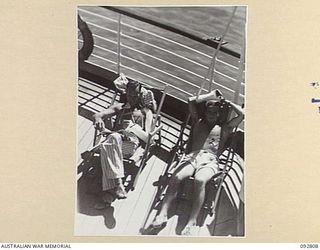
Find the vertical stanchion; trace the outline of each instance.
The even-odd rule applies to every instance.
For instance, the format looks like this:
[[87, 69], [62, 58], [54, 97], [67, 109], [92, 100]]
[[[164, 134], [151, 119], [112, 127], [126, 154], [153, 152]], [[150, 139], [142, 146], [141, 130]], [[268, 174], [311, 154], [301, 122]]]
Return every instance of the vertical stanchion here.
[[245, 60], [245, 46], [246, 48], [245, 33], [244, 35], [242, 45], [242, 49], [240, 57], [239, 66], [239, 70], [237, 80], [237, 85], [235, 91], [233, 103], [238, 104], [239, 100], [239, 96], [241, 87], [243, 72]]
[[234, 7], [232, 14], [224, 32], [219, 42], [217, 49], [215, 51], [213, 58], [212, 64], [210, 70], [209, 68], [209, 72], [213, 71], [212, 72], [210, 75], [209, 86], [209, 91], [211, 92], [213, 88], [213, 80], [215, 65], [217, 55], [220, 50], [220, 49], [222, 45], [223, 40], [224, 42], [225, 35], [226, 35], [228, 31], [234, 16], [237, 9], [237, 7]]
[[118, 19], [117, 36], [117, 73], [120, 74], [121, 57], [121, 14], [119, 14]]
[[[216, 49], [211, 61], [207, 74], [204, 78], [202, 83], [200, 87], [197, 95], [199, 96], [207, 80], [208, 78], [209, 80], [209, 91], [211, 91], [213, 87], [212, 84], [213, 77], [215, 64], [216, 58], [218, 53], [220, 49], [225, 36], [229, 28], [233, 18], [237, 8], [238, 7], [234, 7], [233, 12], [228, 23], [224, 32], [219, 42], [217, 49]], [[210, 76], [210, 80], [209, 78]]]
[[[154, 121], [152, 128], [150, 133], [149, 131], [148, 139], [146, 143], [146, 147], [144, 152], [143, 157], [140, 164], [138, 172], [135, 177], [133, 185], [132, 190], [134, 190], [138, 181], [138, 179], [142, 170], [143, 169], [146, 162], [147, 155], [149, 152], [151, 141], [152, 138], [155, 134], [155, 125], [156, 125]], [[156, 121], [158, 118], [160, 114], [164, 101], [165, 97], [167, 93], [168, 85], [166, 85], [164, 89], [156, 115], [155, 120]]]

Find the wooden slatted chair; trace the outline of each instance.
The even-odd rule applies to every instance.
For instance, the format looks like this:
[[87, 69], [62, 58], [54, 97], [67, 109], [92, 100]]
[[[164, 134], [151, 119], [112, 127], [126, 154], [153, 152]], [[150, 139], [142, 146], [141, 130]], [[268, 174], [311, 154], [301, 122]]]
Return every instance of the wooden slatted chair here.
[[[161, 207], [161, 203], [170, 179], [177, 166], [179, 165], [185, 155], [191, 147], [192, 141], [188, 139], [187, 140], [183, 140], [184, 131], [189, 122], [189, 116], [187, 116], [186, 121], [182, 124], [180, 134], [176, 143], [171, 152], [172, 158], [169, 162], [165, 171], [159, 178], [159, 180], [155, 183], [158, 187], [155, 197], [149, 209], [149, 212], [140, 231], [143, 234], [157, 234], [161, 229], [155, 231], [148, 228], [148, 222], [152, 221], [149, 217], [150, 214], [157, 215], [159, 211], [155, 213], [151, 210], [159, 210]], [[222, 179], [226, 180], [229, 172], [233, 169], [228, 165], [232, 164], [235, 151], [231, 148], [234, 147], [234, 134], [238, 134], [238, 132], [232, 132], [228, 137], [224, 151], [219, 158], [219, 167], [220, 171], [212, 177], [212, 179], [206, 184], [206, 197], [200, 214], [198, 220], [198, 224], [202, 225], [207, 215], [213, 216], [215, 213], [216, 207], [214, 202], [218, 194], [217, 190]], [[191, 186], [194, 178], [189, 176], [181, 185], [177, 199], [191, 200], [192, 190]], [[224, 120], [228, 120], [231, 114], [229, 105], [223, 107], [222, 115]], [[242, 151], [240, 144], [237, 144], [238, 150]], [[192, 131], [192, 126], [190, 132]]]
[[[131, 180], [127, 184], [126, 189], [130, 190], [134, 190], [138, 181], [141, 172], [145, 166], [147, 161], [151, 154], [152, 147], [157, 146], [161, 143], [161, 132], [162, 128], [160, 112], [166, 95], [166, 88], [162, 90], [160, 102], [157, 109], [156, 114], [154, 114], [154, 121], [152, 125], [152, 128], [145, 141], [139, 146], [131, 157], [125, 157], [132, 154], [133, 146], [132, 142], [124, 142], [122, 146], [122, 150], [124, 158], [125, 170], [125, 179], [127, 179], [128, 175], [131, 175]], [[93, 144], [89, 149], [81, 154], [84, 161], [90, 162], [90, 159], [100, 157], [100, 146], [106, 139], [108, 134], [102, 133], [95, 129]], [[108, 118], [104, 121], [105, 123], [105, 127], [112, 131], [114, 127], [114, 123], [117, 118]], [[91, 166], [87, 169], [87, 173], [92, 172], [94, 176], [96, 173], [101, 174], [101, 171], [97, 170], [96, 166], [92, 166], [92, 164], [88, 164]], [[120, 98], [119, 103], [127, 102], [124, 94], [117, 92], [116, 95], [120, 94]], [[155, 91], [151, 88], [147, 87], [147, 91]], [[111, 202], [115, 197], [110, 197]], [[115, 103], [116, 98], [113, 98]], [[92, 178], [95, 180], [97, 178]]]
[[216, 189], [215, 194], [214, 202], [210, 201], [206, 202], [204, 208], [208, 214], [214, 218], [211, 224], [207, 226], [212, 229], [210, 230], [212, 235], [216, 235], [217, 231], [217, 227], [221, 222], [219, 222], [219, 212], [221, 207], [222, 201], [222, 192], [224, 192], [233, 209], [233, 214], [232, 219], [234, 227], [234, 230], [230, 230], [230, 233], [235, 236], [243, 236], [244, 234], [244, 187], [244, 150], [243, 152], [244, 144], [244, 133], [241, 131], [236, 131], [230, 135], [229, 140], [227, 143], [228, 151], [228, 155], [222, 155], [221, 160], [225, 162], [223, 173], [220, 179], [215, 184]]

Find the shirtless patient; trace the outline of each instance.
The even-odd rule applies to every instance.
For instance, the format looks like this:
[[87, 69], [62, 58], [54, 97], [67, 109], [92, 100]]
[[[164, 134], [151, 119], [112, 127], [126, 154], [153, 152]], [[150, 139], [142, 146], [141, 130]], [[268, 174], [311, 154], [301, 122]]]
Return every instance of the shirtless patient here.
[[[222, 96], [220, 90], [213, 90], [211, 93], [189, 98], [189, 110], [191, 114], [193, 125], [189, 140], [190, 145], [188, 153], [180, 165], [176, 169], [173, 175], [170, 179], [167, 191], [162, 204], [159, 214], [151, 224], [151, 228], [159, 228], [165, 225], [168, 219], [168, 213], [169, 207], [176, 195], [179, 185], [183, 179], [194, 175], [194, 184], [193, 201], [190, 215], [186, 226], [182, 232], [182, 235], [193, 235], [196, 228], [196, 221], [205, 197], [205, 184], [218, 172], [218, 157], [222, 152], [228, 135], [235, 127], [239, 125], [244, 118], [244, 113], [240, 107], [232, 103], [225, 100]], [[233, 119], [221, 123], [221, 115], [220, 108], [223, 102], [230, 104], [236, 115]], [[198, 107], [200, 103], [205, 103], [205, 108], [204, 117], [200, 118], [200, 111]]]

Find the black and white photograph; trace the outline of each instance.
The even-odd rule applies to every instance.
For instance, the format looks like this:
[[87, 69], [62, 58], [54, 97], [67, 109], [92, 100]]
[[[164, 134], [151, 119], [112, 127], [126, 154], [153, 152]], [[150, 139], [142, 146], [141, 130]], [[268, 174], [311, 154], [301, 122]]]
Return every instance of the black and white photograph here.
[[217, 5], [189, 6], [113, 6], [79, 5], [76, 10], [77, 58], [77, 123], [76, 198], [74, 236], [151, 236], [190, 237], [246, 237], [246, 220], [251, 214], [246, 214], [245, 159], [245, 100], [246, 68], [247, 6]]

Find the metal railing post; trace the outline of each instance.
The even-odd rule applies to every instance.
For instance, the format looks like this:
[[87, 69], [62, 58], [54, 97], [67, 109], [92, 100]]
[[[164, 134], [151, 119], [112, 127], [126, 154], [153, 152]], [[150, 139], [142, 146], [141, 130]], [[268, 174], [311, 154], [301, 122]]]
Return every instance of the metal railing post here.
[[245, 38], [245, 34], [244, 36], [242, 45], [242, 49], [240, 57], [239, 66], [239, 71], [237, 79], [237, 84], [235, 90], [234, 98], [233, 102], [236, 104], [238, 104], [239, 100], [239, 96], [241, 87], [243, 72], [245, 60], [246, 43]]
[[117, 35], [117, 73], [120, 74], [121, 58], [121, 14], [119, 14], [118, 18]]
[[[132, 17], [131, 13], [116, 9], [111, 9], [118, 14], [112, 18], [106, 17], [87, 10], [80, 10], [87, 14], [91, 14], [97, 17], [105, 19], [112, 22], [116, 25], [112, 27], [104, 27], [100, 26], [95, 23], [89, 23], [89, 25], [99, 29], [114, 33], [116, 39], [109, 39], [101, 32], [94, 30], [96, 33], [92, 35], [99, 40], [95, 46], [96, 50], [101, 50], [106, 51], [107, 55], [103, 56], [93, 53], [92, 56], [98, 59], [97, 61], [90, 61], [91, 64], [114, 72], [118, 74], [123, 70], [127, 70], [142, 77], [141, 79], [148, 78], [152, 82], [164, 84], [168, 81], [161, 78], [178, 80], [179, 84], [168, 83], [175, 89], [179, 91], [178, 99], [184, 99], [198, 92], [199, 95], [203, 91], [208, 92], [215, 88], [221, 88], [229, 100], [233, 100], [242, 101], [243, 86], [238, 84], [239, 72], [220, 72], [216, 69], [216, 64], [221, 61], [218, 57], [218, 53], [222, 52], [237, 59], [237, 67], [231, 62], [225, 61], [223, 66], [238, 70], [241, 58], [241, 53], [235, 52], [225, 48], [223, 45], [224, 38], [229, 28], [232, 24], [233, 15], [236, 11], [237, 7], [233, 7], [233, 12], [227, 26], [221, 36], [219, 41], [215, 41], [208, 43], [202, 38], [196, 37], [178, 29], [172, 30], [170, 26], [164, 26], [160, 23], [145, 18], [141, 19], [139, 16]], [[203, 43], [214, 48], [213, 55], [210, 55], [194, 48], [190, 45], [186, 45], [181, 41], [176, 41], [163, 37], [151, 31], [136, 27], [134, 21], [132, 24], [121, 17], [128, 16], [155, 26], [163, 28], [169, 32], [176, 32], [178, 34], [197, 42]], [[202, 57], [209, 58], [211, 62], [207, 65], [197, 61], [192, 60], [169, 48], [169, 49], [154, 44], [153, 39], [139, 39], [134, 35], [124, 33], [122, 39], [122, 34], [123, 26], [128, 27], [143, 33], [141, 37], [148, 36], [152, 36], [173, 44], [173, 49], [176, 45], [191, 51]], [[159, 57], [155, 54], [151, 52], [146, 52], [134, 46], [137, 42], [150, 47], [162, 53], [168, 53], [178, 58], [174, 63]], [[189, 70], [184, 67], [185, 60], [196, 65], [197, 69], [203, 68], [208, 71], [202, 76], [197, 70]], [[164, 63], [171, 67], [165, 67], [153, 66], [143, 60], [147, 57], [150, 58]], [[170, 69], [173, 67], [182, 70], [189, 74], [192, 80], [183, 76], [177, 75]], [[232, 81], [230, 85], [222, 84], [216, 81], [217, 75]], [[142, 56], [135, 58], [131, 55], [122, 55], [123, 50], [137, 53]], [[114, 49], [102, 45], [100, 39], [112, 44]], [[159, 75], [150, 74], [145, 68], [156, 71]], [[124, 45], [122, 49], [122, 41], [130, 41], [130, 45]], [[121, 64], [129, 59], [131, 62], [127, 65]], [[113, 56], [107, 56], [111, 52]], [[241, 71], [246, 67], [242, 64], [243, 68]]]
[[210, 70], [213, 71], [208, 74], [210, 75], [209, 82], [209, 91], [211, 92], [214, 86], [214, 78], [215, 66], [216, 60], [218, 53], [220, 50], [225, 37], [229, 29], [234, 16], [237, 9], [237, 7], [234, 7], [233, 10], [232, 14], [224, 32], [221, 37], [217, 48], [215, 51], [214, 55], [212, 61], [213, 59], [212, 64], [210, 69], [209, 67], [209, 72]]

